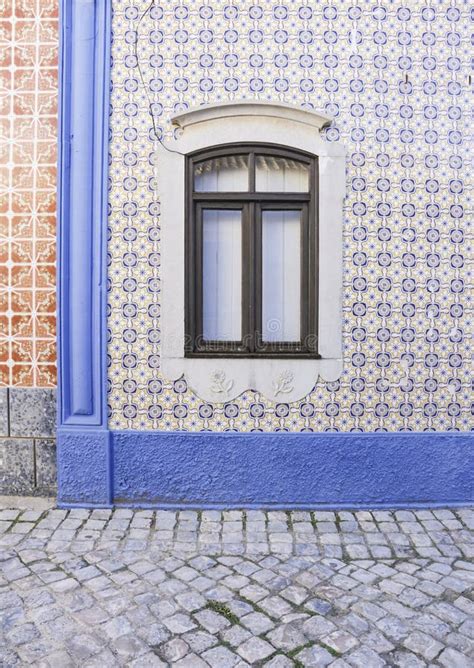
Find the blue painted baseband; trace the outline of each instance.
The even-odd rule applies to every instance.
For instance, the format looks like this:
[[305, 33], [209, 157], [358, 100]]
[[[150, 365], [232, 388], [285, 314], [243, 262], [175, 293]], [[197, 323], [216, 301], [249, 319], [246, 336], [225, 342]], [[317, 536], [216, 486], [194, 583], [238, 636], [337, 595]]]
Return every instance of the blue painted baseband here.
[[474, 434], [460, 432], [430, 433], [227, 433], [70, 431], [59, 430], [59, 484], [58, 505], [62, 507], [110, 505], [163, 508], [367, 508], [460, 506], [474, 503]]
[[67, 429], [58, 429], [57, 434], [58, 499], [58, 505], [68, 504], [73, 506], [110, 507], [113, 503], [113, 461], [111, 449], [112, 445], [111, 432], [105, 429], [100, 430], [90, 429], [75, 430]]

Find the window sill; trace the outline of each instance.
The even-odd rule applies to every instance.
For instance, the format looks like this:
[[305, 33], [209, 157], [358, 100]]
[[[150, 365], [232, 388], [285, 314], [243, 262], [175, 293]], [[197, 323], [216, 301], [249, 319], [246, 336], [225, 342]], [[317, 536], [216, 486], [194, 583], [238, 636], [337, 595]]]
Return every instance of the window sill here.
[[184, 376], [190, 388], [196, 395], [209, 402], [228, 402], [248, 390], [259, 392], [271, 401], [289, 403], [299, 400], [311, 392], [319, 378], [325, 381], [333, 381], [338, 379], [342, 371], [342, 359], [303, 359], [259, 358], [206, 358], [198, 357], [162, 358], [162, 372], [166, 377], [177, 378]]

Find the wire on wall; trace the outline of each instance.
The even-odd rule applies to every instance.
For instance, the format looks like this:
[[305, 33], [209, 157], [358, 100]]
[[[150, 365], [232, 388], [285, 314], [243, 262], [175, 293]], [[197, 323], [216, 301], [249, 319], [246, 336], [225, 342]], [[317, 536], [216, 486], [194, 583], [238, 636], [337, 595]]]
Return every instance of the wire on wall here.
[[152, 121], [153, 131], [156, 139], [164, 149], [171, 153], [174, 153], [184, 155], [183, 153], [169, 148], [164, 144], [158, 133], [156, 123], [155, 117], [153, 113], [152, 102], [147, 85], [146, 85], [138, 53], [139, 31], [141, 23], [150, 12], [155, 5], [155, 0], [152, 0], [139, 18], [136, 28], [136, 35], [134, 45], [134, 52], [137, 70], [146, 95], [148, 106], [148, 112]]

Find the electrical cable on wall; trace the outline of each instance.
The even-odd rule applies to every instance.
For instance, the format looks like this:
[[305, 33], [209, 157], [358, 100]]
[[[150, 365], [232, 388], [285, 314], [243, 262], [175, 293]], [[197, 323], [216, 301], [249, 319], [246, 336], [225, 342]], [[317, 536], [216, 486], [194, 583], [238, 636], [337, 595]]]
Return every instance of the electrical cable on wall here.
[[147, 15], [155, 5], [155, 0], [152, 0], [148, 6], [144, 11], [138, 21], [136, 28], [136, 36], [134, 46], [134, 53], [136, 61], [136, 64], [141, 82], [144, 88], [148, 104], [148, 112], [152, 121], [153, 131], [156, 139], [165, 150], [171, 153], [175, 153], [180, 155], [184, 155], [183, 153], [169, 148], [164, 144], [157, 131], [156, 123], [152, 108], [153, 104], [144, 78], [138, 54], [139, 29], [142, 22]]

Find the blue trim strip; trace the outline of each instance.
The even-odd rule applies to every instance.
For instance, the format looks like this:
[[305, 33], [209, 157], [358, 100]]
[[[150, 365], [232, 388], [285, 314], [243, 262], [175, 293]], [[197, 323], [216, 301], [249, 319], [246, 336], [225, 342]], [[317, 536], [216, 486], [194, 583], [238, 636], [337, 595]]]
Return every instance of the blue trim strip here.
[[[113, 461], [113, 501], [114, 505], [163, 508], [373, 508], [460, 506], [474, 503], [474, 442], [472, 433], [301, 433], [231, 433], [143, 432], [110, 432]], [[61, 496], [60, 505], [68, 507], [94, 500], [95, 484], [91, 477], [93, 457], [88, 452], [88, 440], [80, 442], [82, 467], [78, 461], [75, 476], [68, 479], [68, 494]], [[75, 447], [62, 442], [68, 451]], [[91, 446], [96, 453], [96, 444], [92, 441]]]

